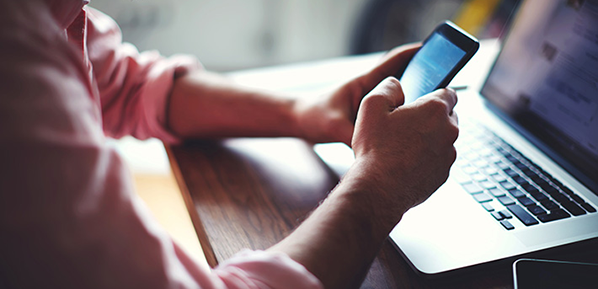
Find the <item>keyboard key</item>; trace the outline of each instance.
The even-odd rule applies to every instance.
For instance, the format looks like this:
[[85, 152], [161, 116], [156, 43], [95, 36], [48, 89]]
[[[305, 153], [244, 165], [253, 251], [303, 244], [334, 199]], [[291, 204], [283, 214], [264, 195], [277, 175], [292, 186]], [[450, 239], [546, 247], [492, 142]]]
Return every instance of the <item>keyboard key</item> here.
[[529, 226], [534, 225], [539, 223], [536, 219], [525, 210], [518, 205], [510, 205], [506, 207], [510, 212], [514, 214], [521, 222], [527, 226]]
[[570, 194], [569, 196], [575, 201], [580, 204], [585, 203], [585, 202], [582, 198], [575, 194]]
[[528, 181], [522, 177], [520, 176], [517, 176], [513, 177], [513, 179], [516, 183], [521, 185], [524, 184], [528, 184]]
[[546, 193], [551, 194], [556, 193], [563, 194], [561, 193], [560, 193], [558, 189], [552, 186], [548, 187], [543, 188]]
[[527, 175], [526, 176], [532, 173], [532, 170], [528, 167], [524, 167], [526, 168], [520, 168], [521, 172], [522, 170], [523, 175]]
[[511, 219], [513, 216], [509, 213], [510, 212], [506, 210], [503, 210], [499, 211], [499, 214], [503, 216], [506, 219]]
[[543, 222], [548, 222], [552, 221], [567, 218], [571, 216], [566, 212], [563, 210], [555, 210], [553, 211], [552, 211], [548, 214], [539, 215], [537, 216], [540, 221]]
[[511, 183], [507, 181], [504, 181], [499, 183], [501, 186], [507, 190], [509, 190], [515, 188], [515, 187], [516, 186]]
[[489, 175], [495, 174], [499, 171], [496, 168], [492, 167], [487, 167], [482, 170], [484, 174]]
[[498, 221], [505, 219], [505, 217], [498, 212], [494, 211], [496, 212], [491, 212], [491, 215]]
[[475, 173], [470, 175], [470, 179], [480, 182], [483, 181], [487, 181], [486, 175], [485, 177], [483, 174], [477, 173]]
[[510, 155], [504, 148], [499, 145], [501, 144], [496, 143], [495, 146], [496, 150], [501, 154], [504, 156], [508, 156]]
[[537, 216], [538, 215], [546, 214], [548, 212], [539, 206], [535, 205], [533, 206], [528, 207], [528, 210], [533, 214]]
[[502, 197], [497, 198], [502, 204], [506, 206], [511, 205], [516, 203], [509, 197], [507, 196], [502, 196]]
[[530, 193], [534, 192], [538, 192], [539, 190], [534, 186], [528, 182], [520, 184], [520, 185], [524, 190]]
[[562, 207], [563, 207], [568, 211], [575, 216], [586, 214], [585, 210], [583, 210], [580, 206], [573, 202], [569, 201], [565, 201], [560, 203]]
[[503, 220], [499, 222], [501, 223], [501, 224], [505, 229], [510, 230], [514, 229], [514, 227], [510, 222], [506, 220]]
[[479, 194], [474, 194], [472, 195], [476, 201], [480, 203], [487, 202], [493, 200], [493, 197], [485, 193], [477, 193]]
[[508, 169], [504, 169], [503, 172], [507, 175], [511, 177], [515, 177], [520, 175], [517, 172], [510, 168], [506, 168]]
[[553, 192], [558, 192], [558, 190], [547, 182], [545, 181], [541, 181], [536, 183], [546, 192], [550, 194], [555, 193]]
[[498, 174], [494, 174], [490, 175], [491, 178], [497, 182], [507, 181], [505, 180], [507, 180], [505, 176], [502, 175], [497, 173]]
[[461, 184], [462, 186], [468, 193], [472, 194], [479, 193], [483, 191], [476, 183], [470, 183], [472, 182], [468, 183]]
[[541, 182], [545, 182], [537, 173], [533, 172], [529, 174], [528, 175], [528, 176], [533, 182], [537, 184]]
[[523, 164], [525, 163], [518, 162], [514, 164], [516, 165], [515, 166], [519, 169], [523, 171], [528, 169], [527, 165]]
[[509, 154], [510, 155], [505, 155], [506, 158], [511, 162], [516, 165], [517, 164], [519, 163], [518, 159], [515, 157]]
[[535, 200], [539, 202], [544, 202], [542, 201], [548, 200], [548, 198], [544, 193], [537, 191], [538, 192], [534, 192], [530, 193], [530, 194]]
[[482, 205], [482, 207], [487, 211], [489, 212], [493, 212], [495, 210], [492, 204], [494, 202], [484, 202], [480, 204]]
[[581, 203], [581, 206], [587, 211], [591, 213], [596, 212], [596, 209], [589, 204], [590, 203], [585, 203]]
[[576, 194], [572, 191], [572, 190], [567, 187], [562, 185], [563, 184], [560, 184], [561, 190], [562, 188], [564, 192], [570, 195]]
[[571, 202], [571, 200], [566, 195], [559, 192], [555, 192], [557, 193], [552, 193], [551, 195], [556, 201], [560, 203], [567, 202]]
[[494, 163], [494, 164], [498, 163], [501, 159], [500, 157], [494, 154], [493, 154], [489, 156], [488, 155], [487, 159], [490, 163]]
[[503, 170], [508, 169], [509, 167], [509, 165], [504, 162], [500, 161], [498, 162], [496, 162], [495, 165], [499, 168]]
[[505, 195], [505, 193], [504, 191], [500, 189], [495, 187], [496, 188], [492, 188], [488, 189], [488, 191], [492, 196], [496, 197], [500, 197]]
[[550, 181], [554, 184], [559, 187], [560, 187], [564, 185], [559, 181], [555, 179], [555, 178], [550, 175], [547, 176]]
[[552, 211], [558, 209], [560, 209], [560, 206], [552, 201], [551, 200], [547, 200], [542, 202], [541, 203], [543, 207], [550, 211]]
[[526, 207], [534, 205], [536, 205], [535, 201], [527, 197], [521, 197], [523, 198], [519, 198], [518, 200], [522, 205]]
[[524, 197], [526, 196], [523, 192], [516, 188], [512, 188], [514, 189], [509, 190], [509, 192], [513, 197], [518, 198]]
[[494, 188], [496, 187], [494, 183], [487, 180], [483, 180], [485, 181], [480, 181], [478, 184], [483, 188], [487, 189]]

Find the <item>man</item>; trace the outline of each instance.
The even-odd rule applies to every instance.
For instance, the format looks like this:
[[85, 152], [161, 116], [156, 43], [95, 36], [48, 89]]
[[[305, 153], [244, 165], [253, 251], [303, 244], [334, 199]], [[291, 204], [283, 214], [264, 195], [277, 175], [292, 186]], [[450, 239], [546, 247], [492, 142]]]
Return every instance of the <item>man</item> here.
[[[358, 286], [385, 238], [406, 210], [424, 200], [445, 181], [456, 154], [453, 144], [458, 134], [457, 119], [452, 110], [457, 100], [454, 91], [439, 90], [405, 106], [400, 82], [391, 76], [403, 68], [418, 47], [408, 45], [389, 52], [379, 65], [329, 94], [308, 99], [290, 99], [276, 94], [239, 87], [215, 75], [201, 70], [193, 59], [182, 57], [166, 59], [155, 53], [138, 53], [131, 45], [123, 44], [117, 25], [106, 16], [86, 6], [86, 0], [0, 0], [0, 7], [0, 141], [1, 162], [0, 203], [0, 287], [17, 288], [319, 288], [345, 288]], [[187, 138], [239, 136], [295, 136], [317, 142], [342, 141], [353, 146], [356, 162], [328, 198], [289, 236], [265, 252], [244, 251], [208, 272], [198, 267], [153, 220], [141, 201], [134, 195], [131, 180], [117, 154], [105, 144], [105, 135], [119, 137], [129, 134], [139, 138], [157, 137], [172, 143]]]

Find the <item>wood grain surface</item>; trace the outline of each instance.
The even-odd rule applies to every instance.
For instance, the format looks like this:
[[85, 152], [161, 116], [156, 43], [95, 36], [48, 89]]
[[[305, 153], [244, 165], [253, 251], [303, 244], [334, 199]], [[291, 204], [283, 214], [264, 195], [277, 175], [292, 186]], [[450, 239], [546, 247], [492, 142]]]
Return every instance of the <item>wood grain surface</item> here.
[[[196, 213], [192, 218], [208, 262], [212, 267], [245, 248], [257, 250], [265, 249], [281, 240], [300, 224], [338, 182], [338, 178], [313, 152], [312, 146], [301, 140], [289, 138], [259, 139], [240, 139], [196, 141], [179, 146], [168, 148], [173, 170], [183, 192], [187, 194], [188, 207]], [[417, 274], [402, 257], [390, 241], [386, 241], [360, 288], [513, 288], [511, 260], [476, 267], [445, 276], [430, 277]], [[595, 242], [581, 248], [548, 251], [544, 256], [563, 259], [586, 261], [598, 260], [598, 250]]]

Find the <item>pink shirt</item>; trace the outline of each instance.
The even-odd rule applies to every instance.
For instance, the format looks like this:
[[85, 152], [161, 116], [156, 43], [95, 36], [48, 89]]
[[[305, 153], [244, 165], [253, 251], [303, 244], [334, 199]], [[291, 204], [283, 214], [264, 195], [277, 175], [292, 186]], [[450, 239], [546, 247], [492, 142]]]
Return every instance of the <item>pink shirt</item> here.
[[203, 270], [176, 244], [155, 221], [141, 200], [135, 196], [131, 177], [117, 153], [105, 144], [106, 135], [116, 137], [131, 135], [141, 139], [156, 137], [170, 143], [178, 139], [165, 127], [167, 99], [175, 78], [200, 67], [194, 58], [179, 56], [167, 59], [154, 52], [139, 53], [133, 46], [122, 43], [121, 34], [116, 24], [107, 16], [85, 6], [85, 0], [0, 0], [0, 288], [322, 288], [321, 282], [302, 266], [285, 255], [256, 251], [244, 251], [210, 271]]

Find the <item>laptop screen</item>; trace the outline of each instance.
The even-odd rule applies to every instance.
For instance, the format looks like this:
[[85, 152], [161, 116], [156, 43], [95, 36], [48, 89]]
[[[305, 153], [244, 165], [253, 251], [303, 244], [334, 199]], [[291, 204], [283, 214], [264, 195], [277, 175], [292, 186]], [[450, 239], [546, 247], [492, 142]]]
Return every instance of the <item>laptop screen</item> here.
[[547, 153], [593, 191], [598, 193], [598, 15], [598, 0], [560, 0], [556, 1], [530, 0], [523, 3], [493, 68], [482, 90], [482, 95], [524, 129], [526, 133], [541, 141], [542, 145], [548, 147]]

